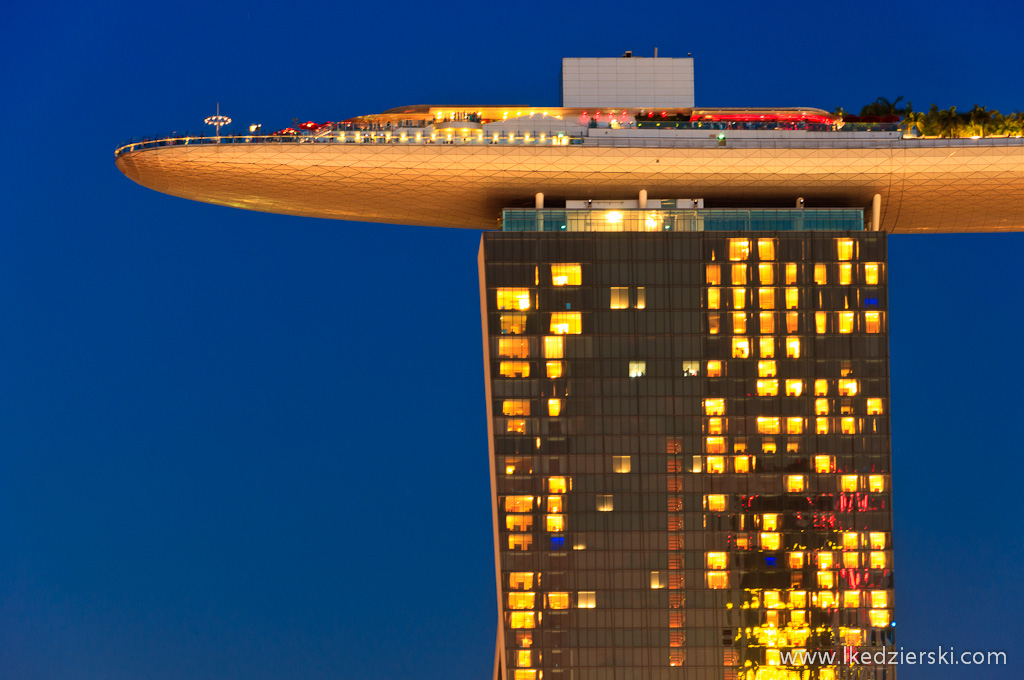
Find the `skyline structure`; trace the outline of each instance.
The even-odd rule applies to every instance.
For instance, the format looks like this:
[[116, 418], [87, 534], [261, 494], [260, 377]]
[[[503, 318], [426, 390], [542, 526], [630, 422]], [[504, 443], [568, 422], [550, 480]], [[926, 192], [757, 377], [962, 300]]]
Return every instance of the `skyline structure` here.
[[[797, 678], [804, 669], [783, 662], [780, 652], [893, 643], [885, 233], [879, 231], [1011, 230], [1020, 227], [1022, 177], [1020, 139], [962, 143], [904, 140], [893, 130], [841, 132], [842, 119], [814, 109], [651, 109], [629, 99], [635, 88], [609, 110], [414, 107], [278, 135], [156, 139], [118, 149], [118, 165], [130, 178], [169, 194], [268, 211], [476, 228], [500, 204], [501, 232], [485, 233], [480, 250], [481, 300], [488, 375], [490, 463], [500, 621], [494, 674], [512, 680], [641, 677]], [[885, 668], [818, 665], [812, 677], [889, 677]]]

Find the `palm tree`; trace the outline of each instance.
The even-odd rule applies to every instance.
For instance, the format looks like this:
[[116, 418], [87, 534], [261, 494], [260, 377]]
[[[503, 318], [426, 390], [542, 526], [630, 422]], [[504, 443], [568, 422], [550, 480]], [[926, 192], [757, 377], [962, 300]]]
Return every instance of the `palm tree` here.
[[960, 118], [956, 111], [956, 107], [953, 106], [945, 110], [937, 110], [935, 122], [940, 137], [958, 137], [961, 124]]
[[914, 112], [908, 109], [904, 115], [900, 125], [905, 134], [909, 134], [913, 131], [917, 136], [921, 136], [924, 132], [928, 119], [927, 113], [919, 112]]
[[994, 116], [999, 115], [997, 111], [988, 111], [986, 107], [982, 107], [975, 104], [969, 114], [972, 132], [980, 133], [981, 138], [985, 137], [986, 130], [990, 129]]
[[898, 115], [902, 112], [896, 108], [898, 104], [904, 97], [899, 95], [895, 100], [891, 101], [883, 97], [879, 97], [873, 103], [863, 106], [860, 112], [859, 116], [876, 116], [881, 117]]
[[1021, 134], [1021, 120], [1019, 112], [1004, 115], [994, 112], [992, 128], [993, 133], [997, 135], [1001, 135], [1009, 137]]

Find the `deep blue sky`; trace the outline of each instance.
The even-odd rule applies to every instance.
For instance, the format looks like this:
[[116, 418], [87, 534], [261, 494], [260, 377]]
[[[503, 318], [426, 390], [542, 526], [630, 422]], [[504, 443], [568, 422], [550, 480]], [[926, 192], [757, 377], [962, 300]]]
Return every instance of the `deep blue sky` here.
[[[853, 110], [881, 95], [967, 109], [976, 103], [1005, 111], [1024, 108], [1021, 78], [1023, 5], [1003, 1], [972, 10], [957, 2], [893, 6], [672, 3], [324, 4], [228, 2], [56, 4], [7, 6], [0, 33], [3, 137], [0, 226], [0, 678], [7, 680], [484, 678], [491, 670], [495, 621], [476, 272], [477, 232], [322, 221], [251, 213], [188, 202], [141, 189], [117, 173], [111, 152], [124, 138], [198, 129], [217, 103], [239, 123], [283, 127], [293, 119], [334, 120], [409, 103], [557, 104], [560, 57], [634, 54], [696, 57], [696, 98], [700, 105], [804, 105]], [[902, 678], [996, 678], [1017, 676], [1024, 545], [1019, 519], [1020, 397], [1023, 385], [1020, 257], [1024, 235], [894, 237], [890, 240], [898, 642], [907, 647], [1009, 650], [1012, 669], [900, 669]]]

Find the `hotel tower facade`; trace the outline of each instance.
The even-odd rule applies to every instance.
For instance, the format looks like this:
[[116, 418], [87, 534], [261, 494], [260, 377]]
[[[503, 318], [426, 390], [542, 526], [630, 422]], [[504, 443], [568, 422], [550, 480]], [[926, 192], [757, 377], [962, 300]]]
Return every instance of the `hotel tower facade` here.
[[[1024, 148], [1020, 140], [910, 140], [884, 125], [859, 126], [817, 109], [702, 109], [694, 107], [691, 59], [619, 59], [565, 59], [562, 106], [543, 108], [416, 106], [280, 133], [168, 138], [129, 143], [117, 150], [117, 167], [141, 185], [194, 200], [287, 214], [484, 229], [479, 255], [498, 618], [494, 673], [501, 680], [819, 680], [896, 677], [892, 666], [844, 664], [844, 649], [875, 650], [894, 645], [894, 618], [886, 233], [1018, 230], [1024, 226]], [[835, 659], [801, 657], [804, 652], [834, 652]]]

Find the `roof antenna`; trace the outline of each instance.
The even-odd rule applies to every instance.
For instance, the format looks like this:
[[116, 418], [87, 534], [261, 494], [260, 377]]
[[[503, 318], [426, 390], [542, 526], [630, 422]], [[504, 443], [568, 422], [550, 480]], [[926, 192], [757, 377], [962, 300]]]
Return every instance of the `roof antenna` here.
[[658, 49], [655, 45], [654, 50], [654, 52], [653, 57], [656, 58], [658, 57]]

